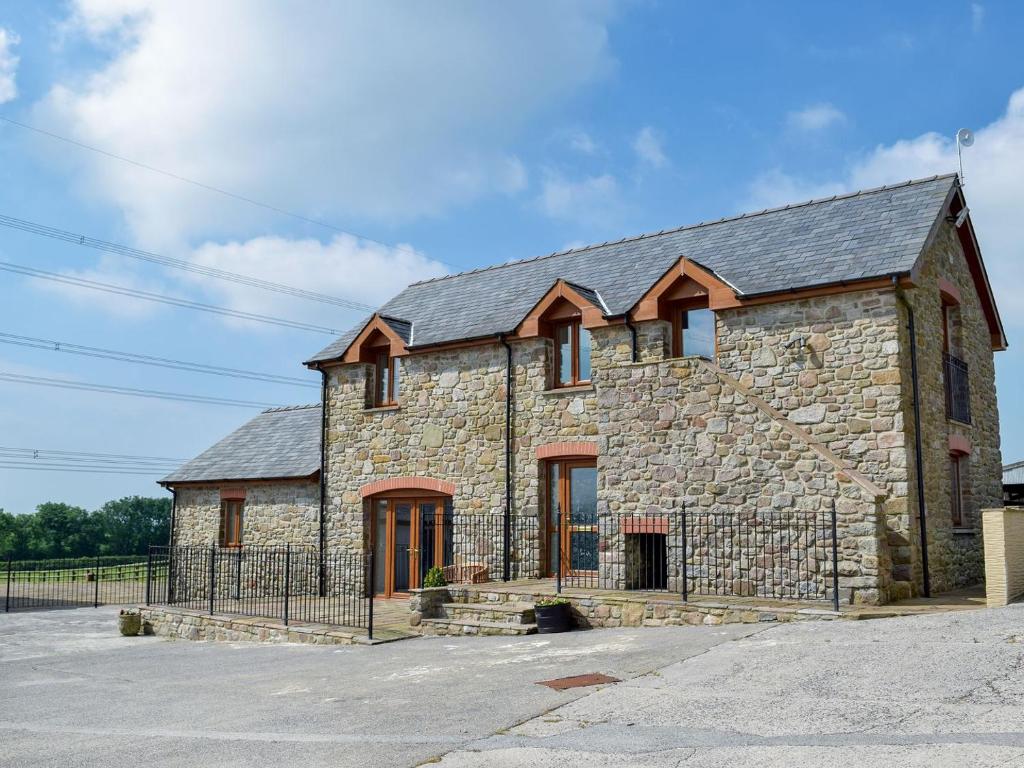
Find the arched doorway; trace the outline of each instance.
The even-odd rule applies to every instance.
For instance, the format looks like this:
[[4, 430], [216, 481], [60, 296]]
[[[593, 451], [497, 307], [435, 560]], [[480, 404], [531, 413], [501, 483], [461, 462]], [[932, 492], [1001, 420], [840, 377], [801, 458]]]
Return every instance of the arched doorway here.
[[373, 587], [375, 594], [385, 598], [406, 595], [410, 590], [421, 587], [426, 574], [431, 567], [443, 567], [451, 563], [453, 548], [453, 509], [451, 496], [437, 495], [421, 489], [407, 489], [378, 494], [371, 498], [368, 525], [369, 546], [374, 555]]

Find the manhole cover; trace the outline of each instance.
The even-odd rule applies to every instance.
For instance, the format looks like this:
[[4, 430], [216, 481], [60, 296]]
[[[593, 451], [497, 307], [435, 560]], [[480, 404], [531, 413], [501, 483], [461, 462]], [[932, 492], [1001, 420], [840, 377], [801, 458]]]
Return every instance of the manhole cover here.
[[556, 690], [560, 690], [604, 684], [621, 682], [619, 679], [598, 673], [559, 678], [547, 681], [542, 681], [538, 683]]

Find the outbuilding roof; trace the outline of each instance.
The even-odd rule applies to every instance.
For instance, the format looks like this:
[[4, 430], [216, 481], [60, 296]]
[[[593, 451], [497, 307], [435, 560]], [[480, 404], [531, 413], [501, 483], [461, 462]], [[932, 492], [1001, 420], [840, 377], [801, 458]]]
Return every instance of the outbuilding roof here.
[[1003, 466], [1002, 470], [1003, 474], [1002, 481], [1002, 485], [1024, 485], [1024, 461], [1020, 461]]
[[307, 478], [320, 470], [321, 405], [301, 405], [266, 410], [220, 441], [161, 480], [160, 484], [170, 486], [185, 483], [269, 479]]
[[[928, 241], [930, 235], [959, 184], [954, 173], [802, 203], [551, 254], [412, 284], [380, 308], [379, 315], [409, 323], [409, 349], [509, 333], [559, 278], [598, 296], [609, 317], [621, 316], [632, 309], [643, 295], [681, 256], [698, 264], [732, 287], [740, 298], [910, 273]], [[365, 321], [308, 360], [309, 364], [339, 359], [364, 326]]]

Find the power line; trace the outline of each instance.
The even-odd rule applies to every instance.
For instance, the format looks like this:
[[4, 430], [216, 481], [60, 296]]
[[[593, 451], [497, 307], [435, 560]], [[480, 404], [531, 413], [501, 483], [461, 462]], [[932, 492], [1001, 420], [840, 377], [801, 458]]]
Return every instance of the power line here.
[[304, 379], [203, 364], [74, 344], [55, 340], [24, 336], [0, 332], [0, 343], [59, 352], [64, 352], [96, 358], [107, 359], [227, 377], [314, 388], [319, 388], [320, 385]]
[[48, 471], [78, 473], [130, 475], [144, 475], [151, 476], [168, 474], [165, 470], [110, 469], [100, 468], [86, 468], [58, 465], [48, 466], [28, 465], [0, 462], [0, 470], [4, 469], [28, 471]]
[[312, 324], [230, 309], [165, 295], [45, 271], [7, 262], [0, 262], [0, 270], [23, 275], [134, 298], [231, 317], [300, 330], [305, 330], [333, 335], [341, 335], [338, 330]]
[[115, 243], [101, 240], [21, 219], [0, 214], [0, 225], [19, 230], [107, 252], [196, 273], [235, 283], [354, 310], [373, 312], [377, 308], [358, 302], [224, 270], [208, 267]]
[[134, 166], [232, 199], [246, 203], [301, 221], [328, 229], [396, 250], [407, 252], [419, 256], [423, 255], [414, 249], [399, 245], [395, 245], [363, 235], [354, 232], [321, 220], [312, 218], [211, 185], [162, 169], [123, 156], [1, 115], [0, 120], [15, 126]]
[[270, 403], [178, 393], [95, 384], [83, 382], [0, 372], [0, 381], [90, 391], [187, 402], [238, 407], [281, 407], [281, 404]]
[[104, 453], [77, 451], [71, 451], [56, 449], [25, 448], [10, 446], [0, 446], [0, 451], [9, 452], [18, 452], [41, 456], [45, 454], [64, 457], [79, 457], [105, 459], [122, 459], [161, 462], [180, 464], [186, 460], [176, 458], [139, 455]]

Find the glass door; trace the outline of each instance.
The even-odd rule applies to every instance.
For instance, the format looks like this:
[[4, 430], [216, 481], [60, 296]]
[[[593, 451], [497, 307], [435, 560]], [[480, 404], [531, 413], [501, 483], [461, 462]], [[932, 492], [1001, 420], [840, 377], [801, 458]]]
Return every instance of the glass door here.
[[597, 470], [593, 460], [550, 462], [548, 469], [548, 505], [546, 542], [548, 555], [548, 573], [553, 576], [557, 569], [565, 576], [596, 573], [598, 566]]
[[446, 499], [384, 499], [375, 502], [370, 535], [370, 545], [374, 552], [374, 575], [373, 582], [375, 593], [386, 598], [403, 594], [420, 586], [428, 570], [435, 565], [442, 567], [450, 563], [452, 550], [451, 501]]

